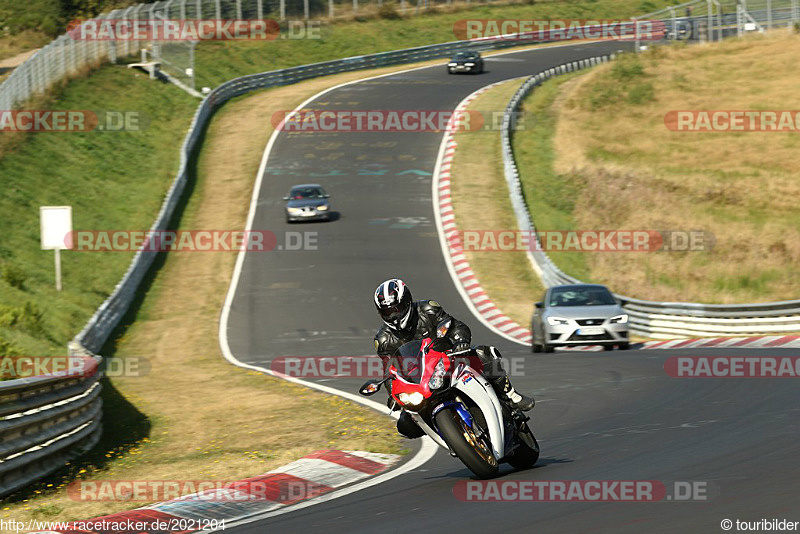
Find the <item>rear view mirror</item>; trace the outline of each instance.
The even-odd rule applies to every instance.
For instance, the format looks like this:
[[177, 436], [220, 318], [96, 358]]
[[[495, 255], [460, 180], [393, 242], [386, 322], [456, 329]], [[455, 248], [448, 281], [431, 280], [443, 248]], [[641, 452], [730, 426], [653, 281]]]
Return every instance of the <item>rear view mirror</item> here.
[[363, 384], [359, 391], [361, 395], [366, 396], [370, 396], [378, 392], [381, 387], [382, 381], [368, 381]]

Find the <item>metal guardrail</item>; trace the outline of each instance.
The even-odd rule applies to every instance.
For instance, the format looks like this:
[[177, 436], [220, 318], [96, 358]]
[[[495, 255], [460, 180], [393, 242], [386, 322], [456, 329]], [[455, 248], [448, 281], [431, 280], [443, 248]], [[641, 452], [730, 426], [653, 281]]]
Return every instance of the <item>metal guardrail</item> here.
[[[31, 483], [44, 475], [61, 467], [70, 459], [92, 448], [99, 440], [102, 430], [101, 423], [102, 401], [100, 397], [101, 358], [92, 356], [83, 361], [87, 364], [77, 372], [54, 373], [50, 376], [39, 376], [0, 382], [0, 496], [4, 496]], [[85, 352], [76, 348], [73, 353], [86, 356]]]
[[[615, 295], [629, 314], [631, 331], [653, 338], [669, 338], [689, 336], [753, 335], [800, 331], [800, 300], [766, 303], [722, 305], [696, 303], [648, 301], [620, 295]], [[613, 55], [574, 62], [544, 71], [529, 78], [516, 92], [507, 105], [502, 133], [502, 147], [505, 178], [509, 188], [512, 204], [520, 230], [536, 235], [536, 230], [525, 199], [511, 143], [512, 128], [511, 117], [516, 116], [522, 101], [540, 84], [554, 76], [604, 63], [613, 59]], [[537, 246], [527, 252], [530, 262], [546, 287], [581, 282], [557, 267], [544, 251], [537, 238]]]

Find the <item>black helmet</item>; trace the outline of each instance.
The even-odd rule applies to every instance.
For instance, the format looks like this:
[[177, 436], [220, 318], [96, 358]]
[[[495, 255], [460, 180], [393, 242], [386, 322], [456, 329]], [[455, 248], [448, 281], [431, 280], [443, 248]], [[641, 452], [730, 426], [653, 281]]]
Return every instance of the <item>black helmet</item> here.
[[391, 328], [398, 331], [403, 330], [409, 325], [412, 314], [413, 302], [412, 296], [410, 290], [402, 280], [398, 279], [390, 279], [379, 285], [375, 292], [374, 301], [378, 312], [385, 324]]

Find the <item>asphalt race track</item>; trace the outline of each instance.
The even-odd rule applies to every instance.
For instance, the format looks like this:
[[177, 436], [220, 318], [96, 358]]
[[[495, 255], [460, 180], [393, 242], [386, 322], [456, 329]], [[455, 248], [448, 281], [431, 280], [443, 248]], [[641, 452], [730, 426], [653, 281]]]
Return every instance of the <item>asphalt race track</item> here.
[[[226, 532], [442, 532], [662, 532], [682, 529], [691, 532], [720, 532], [721, 520], [800, 519], [798, 469], [800, 413], [796, 385], [791, 379], [679, 379], [666, 376], [663, 360], [679, 351], [562, 352], [532, 355], [526, 347], [495, 335], [472, 316], [450, 278], [439, 244], [431, 199], [431, 181], [442, 133], [283, 133], [278, 136], [269, 158], [252, 229], [275, 231], [284, 250], [247, 253], [226, 326], [231, 352], [241, 362], [269, 368], [273, 359], [282, 356], [357, 356], [373, 354], [372, 336], [380, 323], [372, 303], [372, 291], [385, 278], [402, 277], [417, 298], [433, 298], [472, 327], [474, 343], [495, 344], [508, 358], [526, 358], [513, 383], [538, 398], [531, 423], [543, 453], [535, 469], [515, 473], [506, 465], [500, 480], [656, 480], [672, 488], [673, 481], [699, 481], [707, 484], [708, 501], [639, 503], [565, 502], [461, 502], [452, 494], [455, 483], [471, 479], [469, 470], [442, 451], [421, 468], [365, 490], [297, 511], [226, 528]], [[308, 106], [313, 109], [364, 110], [451, 110], [469, 93], [492, 82], [532, 74], [557, 64], [617, 51], [619, 43], [599, 43], [518, 52], [487, 59], [485, 74], [449, 76], [443, 64], [349, 85], [323, 95]], [[336, 219], [329, 223], [285, 224], [282, 199], [292, 184], [319, 182], [331, 193]], [[285, 250], [284, 232], [314, 232], [317, 250]], [[326, 385], [354, 393], [363, 379], [318, 379]], [[692, 350], [691, 355], [747, 355], [748, 351], [732, 349]], [[789, 355], [789, 350], [761, 349], [757, 355]]]

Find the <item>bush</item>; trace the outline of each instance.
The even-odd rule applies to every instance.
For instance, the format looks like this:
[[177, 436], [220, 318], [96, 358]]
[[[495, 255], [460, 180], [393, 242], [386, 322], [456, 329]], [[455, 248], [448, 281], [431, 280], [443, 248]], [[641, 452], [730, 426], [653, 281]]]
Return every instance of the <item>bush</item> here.
[[2, 279], [11, 286], [24, 291], [24, 283], [27, 278], [27, 274], [23, 269], [12, 264], [5, 264], [2, 269]]
[[43, 320], [44, 313], [40, 310], [31, 302], [27, 302], [21, 307], [17, 307], [0, 305], [0, 326], [17, 328], [34, 335], [43, 335], [45, 331]]
[[384, 2], [381, 6], [378, 13], [379, 17], [383, 19], [392, 20], [397, 20], [402, 18], [402, 16], [397, 9], [395, 2]]
[[624, 55], [613, 63], [611, 74], [612, 78], [621, 81], [630, 80], [644, 76], [644, 67], [640, 60], [637, 56], [628, 56]]
[[655, 93], [652, 84], [648, 83], [640, 83], [631, 87], [628, 93], [627, 100], [630, 104], [638, 105], [655, 100]]

